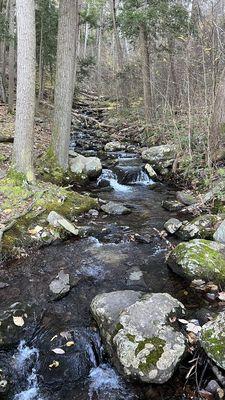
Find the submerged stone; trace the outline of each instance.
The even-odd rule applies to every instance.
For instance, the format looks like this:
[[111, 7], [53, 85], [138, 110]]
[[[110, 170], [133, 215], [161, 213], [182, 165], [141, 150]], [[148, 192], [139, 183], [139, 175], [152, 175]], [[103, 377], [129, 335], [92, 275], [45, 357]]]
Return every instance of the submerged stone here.
[[168, 259], [168, 265], [174, 272], [188, 279], [203, 279], [207, 281], [225, 282], [225, 246], [219, 243], [202, 239], [194, 239], [186, 243], [181, 243], [173, 250], [171, 252]]
[[68, 273], [66, 273], [62, 270], [61, 270], [55, 279], [50, 283], [49, 288], [52, 294], [54, 299], [59, 299], [63, 297], [67, 294], [68, 294], [71, 288], [70, 283], [70, 277]]
[[164, 293], [148, 294], [142, 294], [141, 292], [125, 291], [119, 291], [96, 296], [92, 302], [91, 307], [92, 312], [99, 326], [103, 338], [107, 344], [109, 352], [115, 365], [127, 376], [133, 378], [137, 378], [141, 381], [151, 383], [164, 383], [171, 377], [186, 348], [186, 341], [184, 335], [176, 330], [169, 321], [169, 318], [174, 316], [178, 317], [185, 313], [184, 306], [178, 301], [168, 294]]
[[101, 206], [101, 209], [106, 213], [112, 215], [121, 215], [128, 214], [132, 211], [127, 207], [122, 204], [123, 203], [119, 203], [111, 201], [110, 202], [106, 204]]

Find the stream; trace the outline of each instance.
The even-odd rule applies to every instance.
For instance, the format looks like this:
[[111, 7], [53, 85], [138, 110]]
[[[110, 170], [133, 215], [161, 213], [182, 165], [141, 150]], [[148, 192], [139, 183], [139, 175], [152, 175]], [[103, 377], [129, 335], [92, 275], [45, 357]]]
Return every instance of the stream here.
[[[13, 262], [0, 269], [0, 279], [5, 281], [10, 285], [0, 292], [0, 312], [19, 301], [24, 305], [30, 305], [27, 328], [18, 347], [10, 347], [0, 352], [0, 366], [6, 373], [7, 378], [10, 382], [10, 389], [6, 397], [0, 397], [9, 400], [48, 400], [52, 399], [83, 400], [129, 400], [154, 398], [171, 399], [176, 379], [160, 388], [161, 395], [157, 395], [159, 388], [155, 388], [156, 397], [149, 397], [147, 385], [126, 382], [109, 363], [97, 329], [90, 313], [90, 301], [99, 293], [125, 289], [142, 290], [148, 292], [167, 292], [182, 301], [187, 307], [195, 308], [195, 300], [183, 281], [169, 271], [165, 261], [167, 245], [158, 233], [162, 230], [165, 221], [176, 214], [165, 211], [161, 206], [162, 200], [174, 198], [174, 190], [161, 182], [153, 182], [144, 171], [142, 163], [137, 153], [111, 153], [105, 160], [102, 174], [96, 183], [92, 183], [89, 189], [93, 196], [97, 196], [103, 201], [117, 201], [129, 206], [132, 210], [132, 214], [119, 216], [109, 216], [103, 213], [89, 213], [78, 218], [77, 224], [85, 227], [88, 236], [79, 240], [75, 239], [39, 250], [25, 259]], [[52, 301], [49, 291], [49, 284], [56, 276], [60, 270], [69, 273], [73, 287], [67, 296], [58, 301]], [[66, 348], [66, 353], [62, 355], [57, 353], [59, 347]], [[51, 352], [52, 348], [56, 349], [56, 353]]]

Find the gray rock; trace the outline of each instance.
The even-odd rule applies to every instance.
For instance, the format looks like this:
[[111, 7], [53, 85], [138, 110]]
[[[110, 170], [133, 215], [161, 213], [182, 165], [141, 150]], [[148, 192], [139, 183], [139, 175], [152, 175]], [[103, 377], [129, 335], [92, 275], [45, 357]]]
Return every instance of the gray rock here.
[[200, 236], [200, 229], [198, 225], [185, 221], [180, 228], [178, 232], [176, 232], [176, 236], [180, 238], [182, 240], [188, 240], [196, 238]]
[[151, 165], [153, 165], [157, 169], [159, 165], [164, 167], [165, 168], [166, 168], [172, 165], [176, 155], [176, 151], [174, 147], [175, 146], [166, 145], [162, 145], [160, 146], [156, 146], [143, 150], [142, 155], [142, 159], [146, 161]]
[[65, 218], [56, 212], [55, 211], [51, 211], [48, 216], [46, 220], [50, 223], [49, 224], [55, 227], [63, 227], [65, 230], [74, 235], [78, 235], [79, 234], [79, 230], [70, 222]]
[[68, 294], [71, 288], [70, 283], [70, 277], [68, 273], [66, 273], [62, 270], [61, 270], [55, 279], [50, 283], [49, 288], [53, 296], [54, 300], [60, 299], [61, 298]]
[[4, 282], [0, 282], [0, 289], [5, 289], [3, 288], [9, 287], [9, 284], [8, 284]]
[[156, 172], [151, 165], [147, 163], [144, 168], [145, 168], [145, 169], [147, 172], [150, 178], [155, 178], [157, 177], [157, 173]]
[[195, 218], [193, 221], [189, 222], [184, 222], [182, 226], [177, 233], [177, 236], [182, 240], [189, 240], [194, 238], [213, 239], [213, 236], [219, 223], [222, 219], [219, 215], [208, 214]]
[[191, 191], [187, 191], [183, 190], [185, 191], [178, 191], [176, 195], [178, 201], [179, 201], [185, 205], [189, 206], [190, 205], [196, 204], [198, 201], [198, 200], [193, 194]]
[[219, 313], [217, 317], [211, 321], [207, 322], [202, 328], [201, 333], [200, 342], [202, 346], [207, 354], [217, 365], [223, 369], [225, 369], [225, 311]]
[[216, 231], [213, 236], [214, 240], [215, 240], [224, 244], [225, 244], [225, 219], [219, 226], [217, 230]]
[[123, 204], [111, 201], [110, 202], [106, 204], [101, 206], [101, 209], [106, 213], [110, 215], [121, 215], [128, 214], [132, 211], [130, 209], [123, 205]]
[[107, 151], [111, 152], [123, 150], [125, 149], [125, 145], [121, 143], [118, 141], [111, 141], [106, 144], [104, 148], [106, 152]]
[[223, 244], [208, 240], [200, 239], [194, 239], [185, 243], [181, 243], [174, 249], [171, 252], [168, 259], [168, 264], [173, 271], [179, 275], [188, 279], [202, 279], [206, 281], [211, 281], [221, 283], [225, 282], [225, 247]]
[[169, 321], [169, 317], [176, 316], [181, 316], [185, 313], [184, 306], [170, 295], [165, 293], [149, 294], [142, 295], [142, 292], [122, 291], [97, 296], [92, 302], [91, 307], [92, 312], [99, 325], [101, 333], [108, 347], [111, 356], [116, 366], [126, 375], [131, 378], [137, 378], [141, 381], [151, 383], [164, 383], [171, 377], [186, 348], [186, 341], [184, 335], [179, 332], [173, 327]]
[[178, 231], [181, 226], [182, 226], [182, 222], [179, 220], [175, 218], [172, 218], [168, 220], [164, 225], [165, 230], [169, 233], [172, 234], [173, 234]]
[[102, 165], [100, 159], [97, 157], [86, 157], [85, 164], [84, 173], [90, 178], [98, 178], [100, 175], [102, 171]]
[[177, 211], [179, 211], [183, 209], [184, 205], [181, 203], [177, 201], [173, 200], [166, 200], [162, 202], [162, 207], [168, 211], [172, 212]]
[[217, 381], [213, 380], [210, 380], [207, 385], [205, 389], [207, 389], [205, 390], [213, 394], [216, 394], [218, 389], [220, 389], [220, 387]]
[[97, 157], [84, 157], [83, 155], [79, 155], [75, 157], [70, 159], [70, 170], [76, 175], [81, 177], [82, 179], [86, 177], [87, 178], [96, 178], [101, 175], [102, 169], [102, 165], [100, 159]]

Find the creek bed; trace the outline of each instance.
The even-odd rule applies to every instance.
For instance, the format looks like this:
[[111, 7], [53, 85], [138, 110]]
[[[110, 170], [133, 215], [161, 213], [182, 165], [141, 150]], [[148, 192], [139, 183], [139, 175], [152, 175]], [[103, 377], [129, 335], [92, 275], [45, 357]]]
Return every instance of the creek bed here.
[[[35, 317], [31, 321], [26, 337], [22, 338], [18, 348], [11, 348], [0, 353], [0, 368], [7, 370], [12, 381], [10, 393], [4, 399], [11, 400], [48, 400], [53, 399], [82, 400], [96, 400], [173, 399], [184, 399], [179, 373], [177, 373], [168, 384], [155, 387], [126, 382], [110, 364], [105, 353], [95, 324], [90, 314], [90, 302], [99, 293], [125, 289], [142, 290], [148, 292], [166, 292], [181, 300], [191, 313], [197, 308], [201, 307], [201, 302], [184, 282], [168, 270], [165, 260], [165, 255], [168, 250], [166, 243], [158, 234], [163, 228], [165, 221], [176, 214], [165, 211], [161, 205], [163, 200], [174, 197], [174, 190], [161, 183], [154, 184], [143, 170], [141, 163], [136, 155], [118, 154], [117, 167], [112, 170], [108, 168], [104, 170], [98, 186], [93, 187], [93, 195], [98, 189], [98, 196], [104, 201], [117, 201], [130, 206], [132, 210], [131, 214], [120, 216], [106, 216], [103, 212], [95, 217], [87, 215], [78, 222], [87, 225], [92, 236], [79, 240], [73, 240], [41, 249], [22, 261], [11, 263], [0, 269], [0, 279], [5, 281], [10, 285], [0, 291], [0, 312], [19, 300], [25, 304], [33, 304]], [[49, 292], [49, 284], [62, 269], [69, 274], [73, 284], [70, 293], [59, 301], [52, 301]], [[74, 343], [68, 357], [58, 366], [52, 364], [63, 356], [51, 355], [51, 345], [57, 335], [56, 346], [60, 346], [65, 331], [69, 341]], [[108, 179], [111, 190], [100, 189], [101, 179]]]

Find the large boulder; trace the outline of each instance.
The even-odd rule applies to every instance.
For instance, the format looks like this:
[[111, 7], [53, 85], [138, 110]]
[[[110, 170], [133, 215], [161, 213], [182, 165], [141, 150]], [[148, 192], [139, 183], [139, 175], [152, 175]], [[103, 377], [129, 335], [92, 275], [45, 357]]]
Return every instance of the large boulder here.
[[178, 317], [185, 313], [184, 306], [178, 301], [168, 294], [164, 293], [148, 294], [128, 290], [123, 291], [108, 293], [96, 296], [92, 302], [91, 307], [93, 315], [99, 326], [101, 334], [114, 364], [127, 376], [144, 382], [153, 383], [164, 383], [171, 377], [179, 361], [185, 352], [186, 344], [185, 337], [173, 327], [171, 322], [174, 316]]
[[160, 172], [163, 168], [165, 168], [170, 167], [173, 163], [176, 155], [176, 151], [174, 146], [166, 145], [162, 145], [160, 146], [156, 146], [143, 150], [142, 155], [142, 159], [147, 162]]
[[125, 145], [121, 143], [118, 141], [110, 141], [112, 142], [108, 142], [105, 146], [104, 148], [108, 153], [108, 151], [111, 152], [120, 151], [125, 149]]
[[181, 243], [173, 250], [171, 252], [168, 259], [168, 265], [174, 272], [181, 276], [191, 280], [196, 279], [211, 280], [219, 283], [221, 282], [225, 282], [225, 246], [219, 243], [213, 241], [201, 239], [194, 239], [186, 243]]
[[208, 355], [217, 365], [223, 369], [225, 369], [225, 311], [220, 312], [216, 318], [208, 322], [202, 327], [200, 341], [202, 346]]
[[84, 157], [83, 155], [79, 155], [76, 157], [74, 157], [70, 159], [70, 168], [71, 172], [82, 179], [89, 178], [96, 178], [101, 175], [102, 169], [102, 165], [100, 159], [97, 157]]

